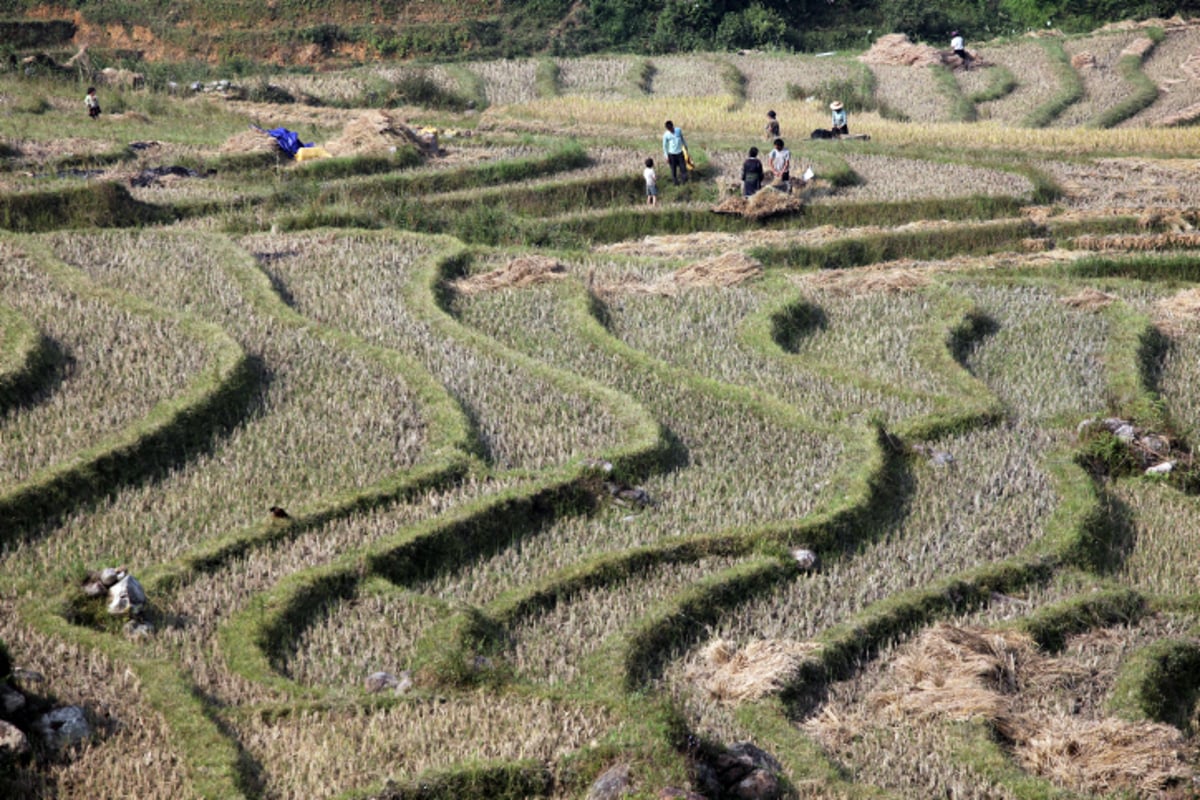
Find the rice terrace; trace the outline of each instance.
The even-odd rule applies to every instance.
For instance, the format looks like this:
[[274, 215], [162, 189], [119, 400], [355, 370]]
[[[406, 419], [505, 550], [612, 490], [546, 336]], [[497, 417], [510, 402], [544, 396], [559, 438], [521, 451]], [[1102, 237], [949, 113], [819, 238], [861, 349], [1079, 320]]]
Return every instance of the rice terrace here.
[[[891, 35], [826, 54], [758, 50], [434, 60], [366, 57], [349, 45], [299, 69], [304, 51], [262, 50], [273, 69], [224, 69], [216, 48], [188, 62], [164, 33], [82, 49], [78, 40], [14, 48], [0, 77], [0, 796], [18, 798], [593, 798], [936, 798], [1013, 800], [1200, 797], [1200, 330], [1200, 25], [1179, 17], [969, 41], [970, 70], [933, 45]], [[765, 112], [775, 110], [792, 159], [790, 194], [770, 185], [743, 199], [739, 172], [750, 146], [769, 151]], [[682, 129], [696, 169], [675, 186], [661, 144], [665, 119]], [[810, 139], [844, 101], [853, 138]], [[110, 54], [133, 46], [158, 55], [142, 74]], [[268, 131], [284, 129], [314, 147], [293, 160]], [[642, 169], [654, 158], [659, 202], [648, 206]], [[96, 119], [82, 99], [96, 85]]]

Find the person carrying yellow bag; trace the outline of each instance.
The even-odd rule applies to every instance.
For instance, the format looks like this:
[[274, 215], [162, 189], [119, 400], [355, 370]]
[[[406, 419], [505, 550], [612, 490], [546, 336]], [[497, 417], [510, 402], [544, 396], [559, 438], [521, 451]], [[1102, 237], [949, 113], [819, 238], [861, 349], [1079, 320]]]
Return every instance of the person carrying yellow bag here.
[[688, 170], [686, 154], [686, 143], [682, 130], [675, 127], [672, 121], [668, 120], [665, 124], [666, 131], [663, 135], [662, 142], [663, 152], [668, 161], [673, 183], [677, 185], [688, 182]]

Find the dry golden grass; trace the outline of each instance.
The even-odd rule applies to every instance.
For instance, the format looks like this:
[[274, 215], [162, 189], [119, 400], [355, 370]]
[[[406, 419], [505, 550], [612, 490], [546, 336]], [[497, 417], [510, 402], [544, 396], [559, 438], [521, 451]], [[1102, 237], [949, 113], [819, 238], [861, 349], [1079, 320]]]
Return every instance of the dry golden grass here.
[[648, 294], [666, 296], [674, 296], [684, 289], [703, 287], [730, 287], [761, 277], [763, 270], [761, 263], [741, 252], [727, 252], [694, 263], [677, 271], [660, 275], [651, 279], [641, 278], [631, 275], [623, 275], [614, 280], [593, 280], [593, 289], [601, 295], [627, 294]]
[[898, 293], [916, 291], [931, 284], [930, 270], [912, 266], [902, 266], [893, 264], [846, 270], [822, 270], [798, 276], [797, 282], [826, 290], [834, 294], [849, 295], [876, 293]]

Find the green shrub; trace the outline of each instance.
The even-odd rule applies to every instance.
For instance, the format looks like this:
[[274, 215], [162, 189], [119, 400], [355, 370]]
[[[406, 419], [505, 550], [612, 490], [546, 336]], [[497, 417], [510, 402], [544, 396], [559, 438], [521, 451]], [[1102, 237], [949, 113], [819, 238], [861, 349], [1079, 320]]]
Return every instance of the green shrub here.
[[1115, 711], [1129, 717], [1144, 718], [1173, 725], [1190, 735], [1194, 732], [1197, 704], [1200, 699], [1200, 644], [1192, 640], [1164, 640], [1155, 642], [1134, 654], [1122, 667], [1110, 704]]
[[1041, 38], [1036, 40], [1045, 50], [1052, 63], [1060, 85], [1058, 93], [1028, 114], [1021, 124], [1027, 127], [1044, 127], [1061, 115], [1067, 108], [1080, 100], [1083, 96], [1084, 89], [1082, 79], [1073, 65], [1061, 41], [1055, 38]]

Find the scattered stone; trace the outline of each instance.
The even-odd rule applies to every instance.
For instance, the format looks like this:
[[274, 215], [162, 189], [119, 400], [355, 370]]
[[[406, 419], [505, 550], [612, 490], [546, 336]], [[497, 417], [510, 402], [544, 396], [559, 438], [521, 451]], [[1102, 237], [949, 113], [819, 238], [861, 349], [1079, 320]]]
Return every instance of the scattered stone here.
[[385, 671], [379, 671], [373, 673], [366, 678], [364, 687], [368, 693], [379, 693], [387, 689], [397, 689], [400, 684], [399, 679], [394, 675]]
[[939, 450], [935, 450], [930, 457], [930, 462], [936, 466], [947, 466], [956, 462], [954, 457], [950, 452]]
[[155, 630], [154, 626], [149, 622], [142, 620], [130, 620], [125, 625], [123, 629], [124, 633], [131, 638], [137, 639], [150, 637], [154, 634]]
[[605, 482], [604, 486], [612, 497], [617, 505], [626, 506], [652, 506], [654, 502], [647, 492], [642, 487], [631, 487], [615, 482]]
[[190, 178], [201, 177], [197, 170], [175, 165], [173, 166], [163, 166], [146, 168], [129, 179], [130, 185], [134, 187], [146, 187], [161, 184], [161, 178]]
[[776, 774], [764, 769], [756, 769], [740, 781], [732, 790], [733, 796], [742, 800], [776, 800], [782, 796], [780, 781]]
[[818, 561], [818, 556], [814, 551], [803, 548], [796, 548], [791, 551], [791, 555], [801, 569], [807, 571], [814, 569], [817, 565]]
[[583, 460], [582, 464], [587, 468], [597, 470], [606, 473], [613, 471], [613, 464], [606, 460], [595, 458], [588, 458]]
[[1163, 475], [1171, 473], [1175, 466], [1175, 461], [1167, 461], [1150, 467], [1145, 470], [1145, 475]]
[[144, 590], [141, 585], [133, 576], [126, 573], [122, 570], [123, 576], [109, 588], [109, 595], [108, 612], [113, 615], [138, 615], [145, 606], [147, 600]]
[[124, 568], [114, 568], [108, 567], [101, 570], [99, 577], [100, 582], [107, 588], [111, 587], [120, 581], [123, 576]]
[[617, 800], [630, 792], [630, 768], [628, 764], [618, 764], [611, 767], [599, 776], [591, 787], [587, 795], [587, 800]]
[[408, 692], [414, 685], [410, 670], [403, 670], [398, 677], [398, 682], [393, 692], [398, 695]]
[[27, 702], [24, 694], [17, 690], [5, 685], [0, 685], [0, 718], [12, 720], [26, 707]]
[[1137, 433], [1135, 428], [1129, 424], [1124, 424], [1112, 432], [1119, 440], [1125, 443], [1132, 443], [1137, 437]]
[[0, 768], [22, 761], [30, 755], [31, 751], [28, 739], [24, 732], [14, 725], [0, 719]]
[[709, 800], [705, 795], [676, 787], [665, 787], [658, 793], [657, 797], [661, 800]]
[[92, 731], [83, 709], [78, 706], [67, 706], [52, 710], [38, 718], [33, 725], [33, 729], [51, 750], [62, 750], [80, 743], [91, 737]]

